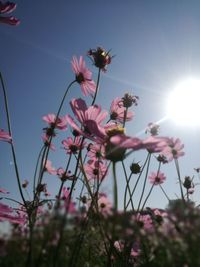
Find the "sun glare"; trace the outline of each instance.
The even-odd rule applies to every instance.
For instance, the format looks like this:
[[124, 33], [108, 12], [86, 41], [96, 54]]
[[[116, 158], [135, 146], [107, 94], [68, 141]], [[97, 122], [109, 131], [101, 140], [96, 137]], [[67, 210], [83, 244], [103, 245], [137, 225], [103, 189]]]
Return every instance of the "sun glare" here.
[[169, 118], [173, 120], [176, 124], [188, 126], [195, 126], [200, 125], [200, 80], [192, 79], [188, 79], [184, 81], [183, 81], [177, 85], [170, 95], [168, 101], [167, 110], [168, 108], [168, 114]]

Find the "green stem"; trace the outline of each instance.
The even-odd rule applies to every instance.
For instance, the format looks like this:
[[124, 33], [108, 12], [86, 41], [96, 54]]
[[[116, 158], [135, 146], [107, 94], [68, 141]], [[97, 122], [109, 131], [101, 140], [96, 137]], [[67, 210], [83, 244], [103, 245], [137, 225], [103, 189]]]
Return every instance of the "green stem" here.
[[184, 203], [185, 203], [185, 200], [183, 192], [182, 184], [181, 179], [180, 170], [178, 162], [178, 159], [174, 159], [175, 164], [178, 176], [179, 183], [181, 195], [181, 197]]
[[99, 86], [100, 78], [101, 69], [99, 67], [98, 72], [98, 74], [96, 86], [95, 94], [91, 105], [95, 105], [94, 104], [96, 100], [97, 94], [99, 90]]
[[[131, 203], [132, 210], [134, 210], [134, 207], [133, 202], [131, 196], [131, 192], [129, 184], [130, 180], [131, 179], [128, 179], [126, 171], [124, 162], [122, 160], [122, 164], [125, 176], [126, 182], [126, 187], [128, 190], [129, 194]], [[126, 209], [126, 198], [124, 195], [124, 212]], [[127, 190], [125, 191], [126, 193], [127, 191]]]
[[15, 148], [14, 148], [12, 132], [11, 127], [11, 123], [9, 114], [8, 101], [7, 97], [6, 90], [2, 74], [0, 71], [0, 78], [2, 86], [4, 99], [6, 113], [7, 121], [8, 130], [9, 134], [12, 138], [11, 147], [12, 153], [14, 164], [16, 176], [18, 185], [19, 191], [25, 207], [27, 207], [25, 198], [24, 197], [21, 185], [19, 171], [18, 172], [18, 167], [16, 157]]
[[[138, 177], [134, 187], [131, 194], [130, 198], [131, 198], [132, 198], [137, 186], [142, 174], [145, 167], [148, 161], [149, 157], [150, 154], [148, 154], [144, 164], [142, 167], [141, 171]], [[126, 208], [127, 210], [127, 208], [130, 203], [130, 199], [129, 198], [128, 204], [127, 202]]]
[[114, 211], [117, 212], [118, 208], [118, 193], [117, 184], [116, 169], [116, 164], [117, 163], [113, 162], [113, 186], [114, 202]]
[[137, 210], [137, 214], [140, 208], [141, 203], [144, 193], [146, 185], [148, 173], [150, 164], [151, 154], [148, 155], [148, 160], [146, 172], [145, 178], [143, 186], [141, 195], [138, 206]]
[[163, 193], [170, 203], [170, 199], [163, 188], [162, 185], [159, 185]]

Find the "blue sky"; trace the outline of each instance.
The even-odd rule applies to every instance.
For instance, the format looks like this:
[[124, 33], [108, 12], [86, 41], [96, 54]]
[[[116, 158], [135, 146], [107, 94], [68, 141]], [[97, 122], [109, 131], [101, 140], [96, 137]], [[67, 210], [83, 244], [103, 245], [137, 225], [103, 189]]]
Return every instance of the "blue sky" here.
[[[0, 68], [4, 76], [8, 90], [10, 111], [19, 167], [22, 179], [30, 179], [33, 173], [37, 155], [41, 146], [41, 136], [44, 125], [41, 119], [43, 115], [57, 110], [60, 100], [67, 86], [74, 78], [70, 65], [70, 61], [73, 55], [86, 55], [87, 49], [102, 46], [106, 49], [112, 49], [112, 54], [116, 55], [106, 74], [102, 76], [100, 92], [96, 101], [104, 108], [108, 108], [113, 98], [117, 96], [121, 96], [127, 91], [140, 97], [139, 106], [135, 108], [135, 119], [127, 126], [127, 134], [135, 135], [141, 132], [149, 122], [158, 121], [166, 116], [166, 101], [169, 94], [177, 82], [191, 75], [200, 79], [200, 55], [199, 51], [200, 39], [199, 31], [200, 27], [200, 1], [173, 0], [165, 1], [153, 0], [123, 1], [115, 0], [105, 1], [87, 0], [83, 1], [45, 0], [41, 1], [19, 0], [17, 8], [13, 15], [21, 19], [21, 24], [17, 27], [0, 24]], [[181, 127], [170, 121], [165, 121], [161, 127], [161, 135], [179, 136], [185, 145], [186, 156], [180, 160], [182, 176], [194, 174], [193, 168], [199, 166], [199, 128], [193, 128]], [[0, 185], [6, 188], [12, 192], [12, 196], [16, 196], [16, 183], [9, 146], [1, 142], [0, 147]], [[173, 197], [178, 188], [173, 163], [163, 169], [167, 174], [166, 191]], [[75, 86], [70, 92], [62, 114], [69, 112], [69, 102], [72, 97], [83, 97], [79, 87]], [[158, 189], [155, 195], [151, 200], [153, 205], [165, 206], [166, 201]], [[52, 157], [57, 168], [67, 160], [62, 151]], [[6, 128], [4, 108], [1, 100], [0, 113], [0, 128]], [[50, 190], [54, 188], [56, 177], [49, 177]], [[86, 58], [88, 65], [94, 73], [94, 79], [96, 76], [96, 69], [90, 65], [90, 61]], [[144, 155], [140, 153], [134, 156], [135, 161]], [[156, 167], [153, 164], [151, 171]]]

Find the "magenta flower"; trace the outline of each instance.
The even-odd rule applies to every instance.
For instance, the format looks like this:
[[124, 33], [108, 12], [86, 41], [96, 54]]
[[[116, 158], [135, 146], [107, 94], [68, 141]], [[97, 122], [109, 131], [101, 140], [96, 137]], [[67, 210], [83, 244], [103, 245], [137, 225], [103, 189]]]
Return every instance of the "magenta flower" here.
[[[12, 12], [16, 9], [16, 4], [8, 1], [4, 3], [1, 0], [0, 3], [0, 15], [8, 14]], [[7, 17], [6, 15], [6, 17], [2, 16], [0, 16], [0, 23], [3, 23], [16, 26], [17, 25], [20, 23], [20, 20], [12, 16]]]
[[93, 137], [104, 138], [105, 136], [105, 131], [101, 124], [107, 116], [107, 112], [105, 111], [101, 111], [101, 107], [97, 105], [87, 107], [85, 101], [79, 98], [80, 99], [72, 99], [70, 103], [73, 112], [75, 116], [80, 123], [81, 127], [78, 126], [74, 120], [69, 114], [68, 117], [68, 122], [74, 130], [75, 130], [80, 134], [84, 135], [84, 136], [89, 138]]
[[85, 172], [87, 175], [88, 180], [95, 179], [101, 180], [104, 179], [107, 174], [108, 170], [108, 168], [106, 164], [104, 162], [100, 161], [95, 161], [89, 160], [87, 164], [84, 165], [84, 168]]
[[162, 184], [166, 179], [166, 176], [163, 174], [165, 173], [163, 173], [159, 171], [160, 172], [152, 172], [150, 176], [148, 178], [151, 184], [156, 185]]
[[167, 144], [168, 144], [164, 150], [163, 150], [162, 154], [167, 157], [168, 161], [172, 161], [173, 159], [177, 159], [185, 154], [182, 150], [184, 148], [184, 144], [182, 144], [179, 138], [175, 139], [176, 138], [169, 138]]
[[77, 152], [85, 146], [85, 143], [81, 145], [82, 140], [83, 139], [79, 136], [74, 139], [72, 137], [68, 137], [67, 139], [62, 141], [62, 143], [64, 147], [64, 148], [67, 152], [67, 154], [77, 154]]
[[[118, 97], [114, 99], [111, 104], [110, 111], [110, 118], [111, 120], [115, 120], [121, 123], [123, 123], [124, 119], [125, 112], [126, 108], [124, 106], [121, 98], [119, 97]], [[126, 121], [130, 121], [133, 117], [133, 112], [128, 111], [126, 117]]]
[[0, 141], [3, 141], [11, 143], [12, 141], [12, 139], [8, 132], [6, 132], [2, 129], [0, 129]]
[[92, 77], [92, 72], [87, 68], [82, 56], [80, 56], [79, 61], [78, 61], [77, 57], [74, 56], [71, 62], [72, 66], [72, 69], [76, 76], [76, 81], [80, 84], [83, 95], [86, 96], [89, 94], [93, 93], [96, 91], [96, 87], [95, 82], [91, 79]]
[[[56, 119], [56, 115], [54, 114], [49, 114], [45, 116], [43, 116], [42, 120], [43, 118], [43, 121], [47, 122], [51, 128], [53, 127], [61, 130], [65, 130], [67, 127], [67, 116], [64, 116], [60, 118], [59, 116], [57, 119], [56, 121]], [[55, 124], [55, 120], [56, 122]]]

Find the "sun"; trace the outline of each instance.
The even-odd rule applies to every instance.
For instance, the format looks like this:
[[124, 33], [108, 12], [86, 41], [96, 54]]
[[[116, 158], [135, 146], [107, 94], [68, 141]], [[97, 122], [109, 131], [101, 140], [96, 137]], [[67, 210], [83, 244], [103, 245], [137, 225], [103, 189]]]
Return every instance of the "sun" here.
[[189, 78], [179, 83], [171, 93], [169, 97], [167, 105], [167, 109], [168, 117], [174, 121], [177, 124], [185, 126], [200, 126], [200, 80]]

